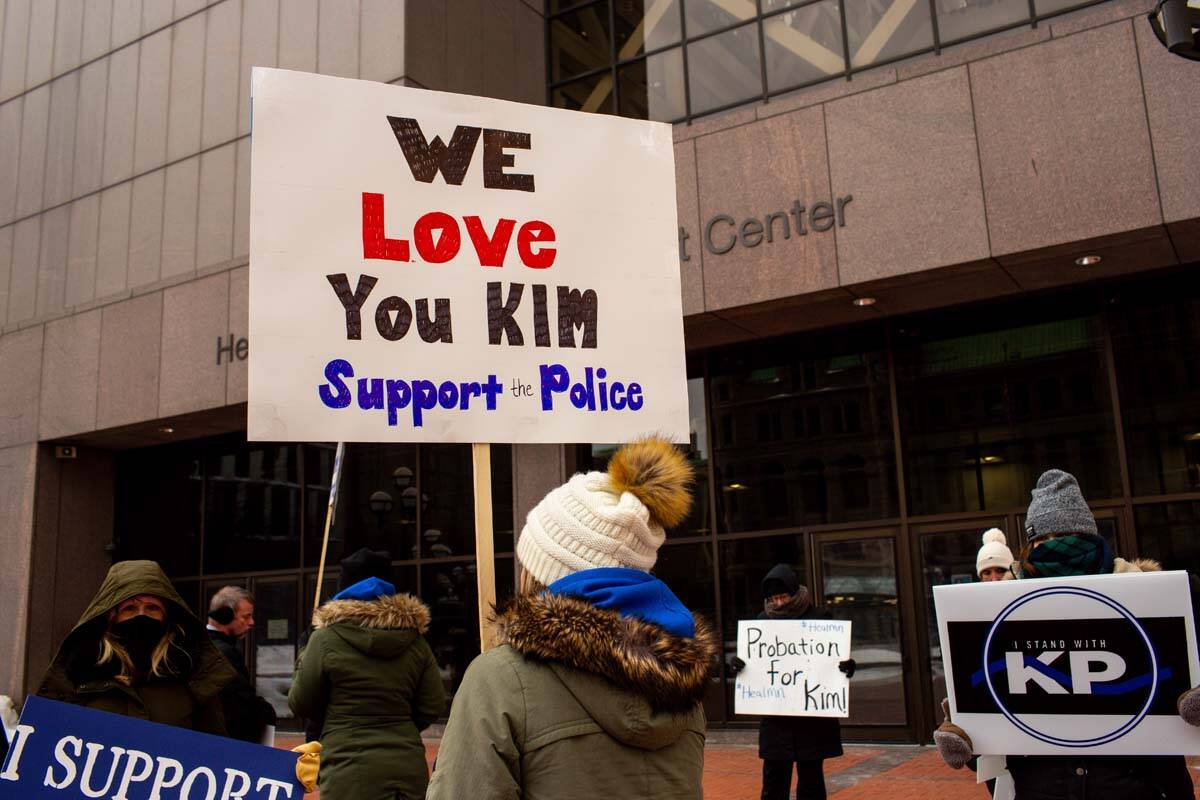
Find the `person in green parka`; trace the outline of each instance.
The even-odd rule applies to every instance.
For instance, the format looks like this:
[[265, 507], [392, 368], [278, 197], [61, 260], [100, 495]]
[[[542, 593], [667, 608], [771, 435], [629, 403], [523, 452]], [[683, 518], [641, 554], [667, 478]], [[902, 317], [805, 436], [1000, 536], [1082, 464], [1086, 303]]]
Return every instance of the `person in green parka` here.
[[292, 711], [300, 717], [324, 719], [320, 741], [323, 748], [319, 784], [322, 800], [418, 800], [425, 797], [428, 774], [420, 732], [445, 712], [446, 692], [431, 649], [423, 636], [430, 623], [430, 611], [420, 600], [408, 594], [397, 594], [393, 584], [373, 576], [342, 590], [313, 614], [314, 631], [297, 664], [288, 700]]
[[64, 640], [44, 676], [37, 695], [108, 712], [216, 735], [227, 735], [219, 692], [236, 678], [236, 671], [211, 643], [203, 624], [188, 608], [156, 562], [150, 561], [125, 561], [114, 564], [81, 619]]
[[624, 445], [614, 454], [607, 471], [577, 475], [550, 493], [530, 512], [516, 548], [522, 571], [520, 595], [500, 604], [493, 619], [500, 645], [477, 657], [466, 671], [443, 736], [427, 800], [694, 800], [701, 797], [706, 724], [701, 700], [711, 686], [719, 643], [715, 630], [688, 610], [662, 581], [650, 574], [667, 529], [685, 520], [691, 500], [692, 468], [672, 444], [657, 438]]

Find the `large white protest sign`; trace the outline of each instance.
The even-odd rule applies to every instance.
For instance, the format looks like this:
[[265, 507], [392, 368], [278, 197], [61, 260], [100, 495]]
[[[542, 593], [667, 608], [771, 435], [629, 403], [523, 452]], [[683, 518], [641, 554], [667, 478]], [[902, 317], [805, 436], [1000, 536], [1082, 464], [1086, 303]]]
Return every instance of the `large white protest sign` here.
[[851, 624], [848, 620], [772, 620], [738, 621], [737, 655], [745, 662], [745, 667], [738, 673], [734, 687], [735, 711], [739, 714], [832, 717], [846, 718], [849, 714], [849, 679], [838, 668], [839, 663], [850, 658]]
[[1200, 731], [1186, 724], [1177, 714], [1176, 703], [1181, 693], [1200, 683], [1200, 670], [1187, 574], [1181, 571], [1013, 581], [934, 587], [934, 595], [952, 719], [970, 735], [976, 753], [1032, 755], [1083, 751], [1100, 754], [1200, 754]]
[[685, 441], [688, 429], [672, 137], [670, 125], [279, 70], [255, 69], [253, 76], [248, 437], [253, 440], [528, 442], [624, 441], [652, 431]]

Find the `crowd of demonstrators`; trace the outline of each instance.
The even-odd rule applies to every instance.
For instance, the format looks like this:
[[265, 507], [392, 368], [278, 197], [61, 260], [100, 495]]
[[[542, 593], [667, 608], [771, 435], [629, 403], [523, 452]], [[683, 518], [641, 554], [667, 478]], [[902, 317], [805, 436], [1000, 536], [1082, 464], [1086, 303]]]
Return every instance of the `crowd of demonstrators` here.
[[[1004, 756], [1016, 800], [1073, 800], [1098, 796], [1110, 800], [1193, 800], [1193, 782], [1183, 756], [1091, 756], [1080, 754], [1037, 756], [998, 754]], [[1115, 556], [1102, 535], [1074, 477], [1060, 470], [1049, 470], [1041, 476], [1033, 490], [1025, 521], [1027, 545], [1012, 569], [1016, 579], [1057, 578], [1107, 574], [1128, 574], [1159, 570], [1159, 565], [1151, 560], [1128, 561]], [[955, 769], [971, 762], [973, 746], [968, 732], [954, 723], [948, 716], [935, 733], [935, 742], [943, 760]], [[1181, 717], [1190, 725], [1200, 725], [1200, 690], [1194, 688], [1181, 697], [1178, 706]]]
[[200, 620], [188, 609], [157, 563], [150, 561], [127, 561], [114, 564], [78, 623], [65, 638], [44, 676], [37, 695], [108, 712], [222, 736], [228, 733], [219, 693], [237, 679], [237, 672], [215, 647]]
[[216, 648], [235, 668], [238, 676], [220, 692], [229, 737], [255, 743], [264, 742], [267, 728], [276, 725], [277, 715], [270, 703], [257, 694], [251, 682], [244, 655], [239, 645], [254, 627], [254, 598], [244, 587], [226, 586], [213, 595], [209, 606], [207, 628]]
[[[430, 622], [429, 608], [411, 594], [399, 593], [389, 580], [374, 574], [348, 586], [316, 610], [313, 617], [314, 630], [298, 661], [288, 697], [291, 710], [299, 716], [321, 720], [322, 764], [319, 785], [323, 797], [362, 800], [391, 800], [424, 797], [428, 780], [424, 746], [419, 733], [445, 713], [446, 697], [442, 679], [432, 652], [424, 637]], [[376, 568], [390, 578], [390, 565]], [[375, 561], [371, 554], [365, 554], [361, 562]]]
[[[839, 719], [832, 717], [763, 716], [759, 729], [759, 757], [763, 760], [761, 800], [787, 800], [794, 766], [797, 779], [796, 800], [823, 800], [826, 796], [823, 761], [843, 755]], [[780, 563], [773, 567], [762, 580], [763, 610], [755, 618], [775, 620], [825, 620], [833, 618], [828, 612], [815, 606], [809, 588], [801, 583], [795, 572], [789, 565]], [[736, 676], [745, 666], [745, 662], [735, 654], [728, 659], [729, 671]], [[855, 672], [855, 662], [849, 658], [839, 664], [840, 670], [850, 678]]]
[[[498, 605], [493, 618], [499, 645], [471, 662], [456, 695], [431, 779], [420, 732], [443, 715], [447, 706], [443, 677], [427, 640], [432, 613], [419, 599], [395, 589], [389, 555], [363, 549], [341, 561], [340, 591], [317, 609], [287, 697], [293, 713], [309, 721], [308, 738], [321, 741], [302, 747], [296, 773], [311, 791], [322, 746], [325, 752], [319, 783], [323, 798], [364, 800], [565, 797], [578, 795], [622, 797], [635, 784], [643, 796], [668, 800], [701, 797], [706, 721], [701, 702], [714, 677], [720, 644], [714, 631], [651, 573], [667, 530], [685, 518], [691, 503], [692, 468], [672, 444], [652, 438], [620, 447], [605, 472], [580, 473], [545, 496], [529, 514], [516, 548], [521, 571], [517, 596]], [[67, 635], [41, 681], [40, 696], [205, 733], [259, 742], [275, 711], [253, 691], [239, 643], [254, 626], [254, 598], [241, 587], [226, 586], [211, 598], [207, 627], [192, 613], [155, 562], [127, 561], [114, 564], [78, 623]], [[976, 557], [976, 574], [982, 582], [1158, 571], [1158, 563], [1117, 558], [1102, 535], [1073, 475], [1051, 469], [1037, 480], [1025, 518], [1026, 546], [1015, 558], [1001, 530], [988, 530]], [[1049, 756], [988, 754], [1005, 765], [996, 795], [1026, 800], [1194, 798], [1192, 779], [1183, 756], [1092, 756], [1074, 753]], [[797, 800], [826, 797], [823, 760], [843, 755], [837, 718], [764, 716], [759, 729], [763, 800], [786, 800], [795, 771]], [[785, 620], [829, 619], [789, 564], [777, 564], [762, 579], [763, 608], [757, 619]], [[949, 767], [976, 766], [970, 735], [948, 713], [934, 736], [939, 753]], [[1200, 726], [1200, 687], [1178, 698], [1178, 714], [1189, 725]], [[734, 675], [746, 664], [735, 653], [727, 663]], [[856, 663], [848, 659], [838, 667], [852, 677]], [[8, 740], [0, 735], [0, 760]]]
[[548, 494], [530, 513], [517, 545], [521, 592], [498, 607], [495, 620], [500, 645], [475, 659], [468, 668], [451, 709], [428, 794], [430, 799], [503, 798], [629, 797], [633, 785], [637, 796], [676, 800], [701, 797], [706, 720], [701, 704], [720, 648], [715, 633], [704, 621], [689, 612], [666, 585], [650, 574], [667, 529], [685, 518], [691, 502], [692, 467], [672, 445], [662, 440], [646, 440], [619, 448], [606, 471], [577, 475]]

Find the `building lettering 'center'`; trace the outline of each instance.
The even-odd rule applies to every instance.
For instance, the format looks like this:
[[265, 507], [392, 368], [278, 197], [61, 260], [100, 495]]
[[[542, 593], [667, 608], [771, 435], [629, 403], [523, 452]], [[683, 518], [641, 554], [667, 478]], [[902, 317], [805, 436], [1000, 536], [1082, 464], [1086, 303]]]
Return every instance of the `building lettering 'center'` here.
[[[763, 218], [749, 217], [739, 222], [729, 215], [723, 213], [712, 216], [703, 224], [703, 243], [706, 250], [713, 255], [726, 255], [738, 245], [747, 248], [755, 248], [765, 240], [769, 244], [780, 238], [787, 240], [794, 235], [801, 238], [810, 232], [823, 233], [846, 225], [846, 206], [854, 200], [852, 194], [837, 198], [836, 203], [818, 202], [809, 208], [799, 200], [795, 200], [791, 209], [767, 213]], [[679, 227], [679, 249], [681, 261], [691, 261], [688, 246], [689, 235], [684, 227]]]

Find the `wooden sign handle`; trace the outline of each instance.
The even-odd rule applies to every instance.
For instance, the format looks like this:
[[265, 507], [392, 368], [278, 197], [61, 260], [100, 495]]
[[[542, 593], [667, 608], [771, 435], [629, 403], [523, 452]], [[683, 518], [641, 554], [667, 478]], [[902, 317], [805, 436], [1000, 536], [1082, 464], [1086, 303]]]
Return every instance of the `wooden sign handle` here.
[[491, 474], [490, 444], [472, 444], [476, 548], [476, 570], [481, 652], [486, 652], [495, 646], [495, 631], [489, 620], [492, 608], [496, 601]]

